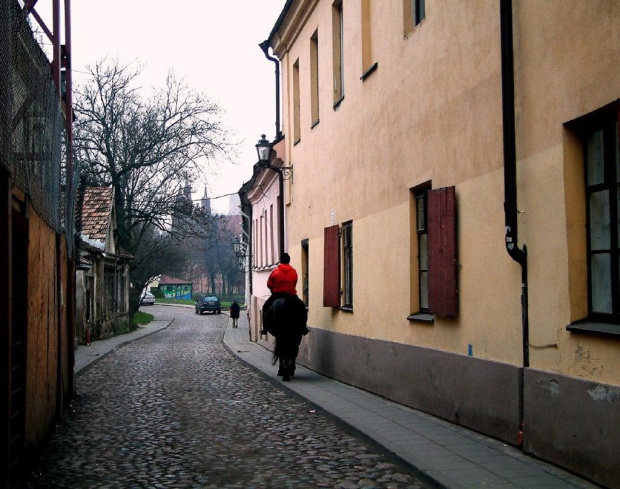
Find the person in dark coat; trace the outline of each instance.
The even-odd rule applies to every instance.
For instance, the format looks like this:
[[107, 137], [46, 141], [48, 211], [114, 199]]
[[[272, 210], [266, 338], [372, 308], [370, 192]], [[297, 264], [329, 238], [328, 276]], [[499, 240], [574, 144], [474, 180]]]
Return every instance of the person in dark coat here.
[[234, 299], [230, 307], [230, 316], [232, 320], [232, 327], [237, 329], [238, 325], [238, 321], [240, 313], [240, 307]]
[[267, 281], [267, 286], [271, 292], [271, 296], [267, 300], [263, 306], [262, 310], [263, 320], [263, 326], [261, 331], [261, 335], [266, 335], [272, 325], [270, 324], [271, 316], [267, 314], [276, 299], [281, 298], [297, 297], [296, 285], [298, 280], [298, 276], [296, 271], [290, 264], [290, 256], [286, 253], [282, 253], [280, 257], [280, 264], [271, 273]]

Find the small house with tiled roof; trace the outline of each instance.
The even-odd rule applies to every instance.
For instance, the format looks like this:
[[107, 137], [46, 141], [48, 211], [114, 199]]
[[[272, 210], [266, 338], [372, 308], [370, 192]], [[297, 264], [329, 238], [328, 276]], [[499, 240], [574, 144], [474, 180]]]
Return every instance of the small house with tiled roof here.
[[192, 299], [192, 290], [193, 286], [191, 282], [161, 274], [160, 278], [158, 288], [166, 298], [183, 299]]
[[128, 279], [131, 256], [119, 247], [114, 194], [114, 188], [94, 187], [86, 187], [80, 195], [77, 222], [78, 244], [78, 263], [76, 275], [76, 334], [78, 341], [87, 342], [87, 335], [94, 339], [100, 339], [112, 336], [116, 325], [126, 324], [129, 320], [129, 294]]

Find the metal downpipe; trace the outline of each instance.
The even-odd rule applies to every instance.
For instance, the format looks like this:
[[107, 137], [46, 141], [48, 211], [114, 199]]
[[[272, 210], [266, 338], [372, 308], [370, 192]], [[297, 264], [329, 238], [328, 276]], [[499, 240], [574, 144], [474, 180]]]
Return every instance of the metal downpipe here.
[[523, 377], [524, 369], [529, 367], [529, 330], [528, 307], [528, 275], [527, 248], [524, 244], [523, 249], [518, 248], [518, 220], [517, 197], [516, 154], [515, 101], [514, 74], [513, 25], [512, 0], [500, 0], [501, 69], [502, 87], [503, 144], [504, 154], [504, 177], [505, 199], [504, 205], [505, 219], [505, 239], [507, 251], [511, 258], [521, 265], [522, 274], [521, 281], [522, 293], [521, 297], [522, 313], [522, 344], [523, 366], [520, 370], [519, 415], [520, 430], [518, 438], [518, 445], [522, 447], [523, 437], [524, 397], [524, 381]]
[[275, 88], [276, 92], [275, 96], [276, 114], [276, 119], [275, 123], [276, 127], [276, 132], [275, 139], [276, 141], [280, 140], [282, 135], [280, 125], [280, 64], [277, 58], [275, 58], [269, 55], [269, 40], [266, 40], [259, 44], [259, 46], [268, 60], [269, 60], [275, 63]]

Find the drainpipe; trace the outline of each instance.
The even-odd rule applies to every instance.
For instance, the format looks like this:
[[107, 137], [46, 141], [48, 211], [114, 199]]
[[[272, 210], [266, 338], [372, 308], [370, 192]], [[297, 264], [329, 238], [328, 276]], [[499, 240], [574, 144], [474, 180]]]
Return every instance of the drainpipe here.
[[522, 275], [522, 293], [521, 297], [522, 311], [522, 343], [523, 367], [520, 371], [519, 380], [520, 385], [519, 400], [519, 418], [520, 430], [518, 434], [518, 445], [522, 447], [523, 439], [524, 392], [524, 369], [529, 367], [529, 341], [527, 248], [524, 244], [523, 249], [518, 248], [518, 219], [516, 169], [516, 141], [515, 116], [514, 71], [513, 34], [512, 0], [501, 0], [500, 7], [501, 49], [502, 99], [505, 201], [504, 205], [506, 234], [505, 238], [507, 251], [511, 258], [521, 265]]
[[280, 126], [280, 67], [278, 59], [273, 57], [269, 55], [269, 40], [266, 40], [259, 44], [259, 46], [268, 60], [269, 60], [275, 63], [275, 88], [276, 92], [275, 96], [276, 112], [276, 132], [275, 141], [279, 141], [282, 137]]

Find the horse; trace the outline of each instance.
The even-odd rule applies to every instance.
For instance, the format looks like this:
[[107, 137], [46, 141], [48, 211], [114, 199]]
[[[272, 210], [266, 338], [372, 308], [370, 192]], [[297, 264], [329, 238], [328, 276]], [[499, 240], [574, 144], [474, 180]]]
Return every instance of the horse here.
[[295, 369], [295, 362], [298, 355], [302, 336], [308, 333], [307, 322], [307, 312], [305, 304], [298, 296], [287, 294], [277, 294], [270, 306], [264, 310], [264, 323], [266, 331], [274, 336], [275, 342], [273, 364], [279, 361], [278, 375], [282, 377], [282, 381], [289, 381], [294, 377]]

